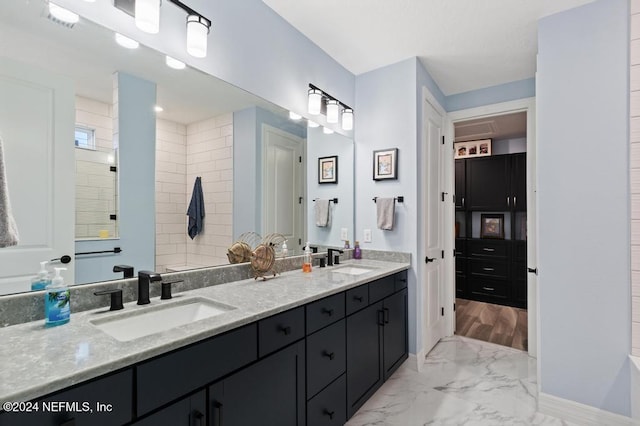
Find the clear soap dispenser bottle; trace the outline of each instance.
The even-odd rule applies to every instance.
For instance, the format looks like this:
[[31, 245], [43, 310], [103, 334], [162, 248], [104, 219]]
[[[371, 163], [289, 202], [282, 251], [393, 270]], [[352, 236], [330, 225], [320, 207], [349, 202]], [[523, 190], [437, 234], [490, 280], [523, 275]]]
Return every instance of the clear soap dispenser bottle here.
[[310, 244], [311, 243], [307, 242], [305, 249], [303, 260], [302, 270], [304, 273], [308, 273], [312, 272], [312, 256], [311, 251]]
[[64, 283], [64, 279], [60, 274], [61, 270], [66, 270], [66, 268], [55, 268], [55, 276], [52, 280], [52, 284], [46, 287], [45, 300], [45, 326], [51, 327], [67, 323], [70, 319], [70, 292], [68, 288]]
[[43, 290], [49, 285], [51, 284], [51, 279], [48, 270], [46, 269], [47, 261], [41, 261], [40, 264], [40, 270], [36, 276], [31, 281], [31, 291]]

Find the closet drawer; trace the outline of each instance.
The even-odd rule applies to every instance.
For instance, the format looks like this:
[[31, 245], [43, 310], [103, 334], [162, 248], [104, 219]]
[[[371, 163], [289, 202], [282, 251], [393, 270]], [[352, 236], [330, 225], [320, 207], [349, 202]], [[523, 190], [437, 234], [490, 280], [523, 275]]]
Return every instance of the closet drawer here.
[[498, 299], [507, 299], [509, 291], [508, 282], [485, 279], [475, 278], [469, 281], [469, 291], [475, 295], [487, 296]]
[[346, 315], [349, 315], [369, 305], [369, 288], [367, 284], [346, 291]]
[[307, 370], [307, 399], [316, 394], [322, 389], [345, 372], [346, 363], [345, 322], [344, 318], [338, 322], [315, 333], [307, 338], [306, 362]]
[[304, 306], [302, 306], [273, 316], [262, 320], [258, 322], [258, 355], [261, 357], [290, 344], [304, 337], [305, 333], [304, 326]]
[[339, 320], [345, 316], [345, 297], [343, 292], [311, 303], [306, 306], [307, 335], [312, 333], [334, 322]]
[[492, 241], [494, 240], [481, 239], [483, 240], [472, 240], [468, 241], [468, 250], [470, 256], [486, 256], [503, 257], [507, 257], [508, 253], [508, 247], [506, 242], [498, 240]]
[[508, 265], [506, 262], [487, 259], [472, 259], [470, 262], [470, 273], [474, 276], [485, 277], [489, 277], [503, 279], [508, 279]]

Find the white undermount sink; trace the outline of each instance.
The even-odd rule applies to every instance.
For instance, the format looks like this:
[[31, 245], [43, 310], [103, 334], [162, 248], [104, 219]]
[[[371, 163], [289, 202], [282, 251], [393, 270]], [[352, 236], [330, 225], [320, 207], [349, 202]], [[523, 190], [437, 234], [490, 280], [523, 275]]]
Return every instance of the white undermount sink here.
[[130, 341], [142, 337], [165, 331], [170, 329], [222, 314], [235, 309], [234, 307], [200, 297], [194, 297], [174, 302], [164, 302], [155, 306], [151, 306], [131, 312], [124, 311], [118, 315], [93, 320], [89, 321], [99, 329], [120, 341]]
[[340, 273], [351, 275], [359, 275], [367, 273], [372, 271], [375, 268], [367, 268], [352, 266], [344, 266], [332, 270], [331, 272]]

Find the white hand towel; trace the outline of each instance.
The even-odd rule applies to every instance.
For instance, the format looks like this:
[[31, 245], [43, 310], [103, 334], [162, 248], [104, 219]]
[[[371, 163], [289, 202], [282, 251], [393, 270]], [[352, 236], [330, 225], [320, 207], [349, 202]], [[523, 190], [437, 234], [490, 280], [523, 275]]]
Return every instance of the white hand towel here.
[[329, 214], [330, 216], [329, 204], [330, 204], [328, 199], [319, 199], [315, 201], [315, 206], [316, 226], [321, 227], [327, 227], [329, 223]]
[[9, 196], [7, 179], [6, 177], [4, 163], [4, 157], [2, 145], [2, 141], [0, 138], [0, 248], [17, 245], [19, 239], [17, 227], [12, 214]]
[[377, 225], [379, 229], [384, 230], [392, 230], [394, 223], [395, 202], [395, 198], [376, 198], [377, 218]]

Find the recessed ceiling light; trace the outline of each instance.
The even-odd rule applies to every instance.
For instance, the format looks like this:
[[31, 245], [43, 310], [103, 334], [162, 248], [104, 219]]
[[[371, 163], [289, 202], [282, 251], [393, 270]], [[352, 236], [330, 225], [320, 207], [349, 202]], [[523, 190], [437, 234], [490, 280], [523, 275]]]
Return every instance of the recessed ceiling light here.
[[165, 61], [167, 66], [174, 69], [180, 70], [185, 68], [186, 64], [185, 63], [167, 55]]
[[289, 118], [292, 120], [299, 120], [303, 117], [302, 116], [292, 111], [289, 111]]
[[115, 33], [115, 39], [117, 43], [123, 47], [130, 49], [135, 49], [139, 47], [139, 42], [136, 41], [132, 39], [122, 35], [119, 33]]
[[326, 127], [323, 127], [323, 133], [326, 134], [333, 134], [334, 132], [333, 130]]
[[154, 106], [154, 111], [157, 112], [162, 112], [164, 110], [161, 106], [157, 105]]
[[308, 120], [308, 127], [311, 128], [315, 128], [319, 127], [319, 124], [311, 120]]
[[79, 20], [79, 15], [66, 9], [61, 7], [54, 3], [49, 2], [49, 13], [54, 17], [62, 21], [71, 24], [76, 24]]

